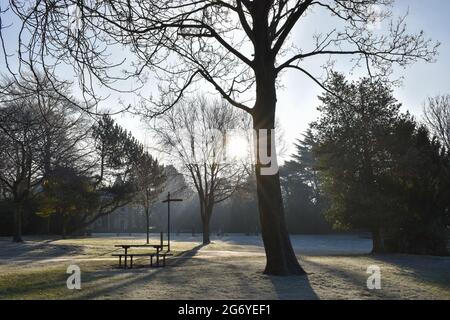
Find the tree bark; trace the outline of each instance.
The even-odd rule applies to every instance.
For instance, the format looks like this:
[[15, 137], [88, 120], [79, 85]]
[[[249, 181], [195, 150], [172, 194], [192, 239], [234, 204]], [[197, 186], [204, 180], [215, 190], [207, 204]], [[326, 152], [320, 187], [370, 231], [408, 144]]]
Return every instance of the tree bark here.
[[257, 192], [262, 236], [266, 254], [266, 267], [263, 273], [273, 275], [296, 275], [305, 274], [305, 272], [299, 263], [293, 250], [287, 229], [284, 212], [283, 202], [280, 185], [279, 174], [273, 175], [261, 175], [261, 163], [257, 160], [256, 169]]
[[372, 253], [382, 253], [386, 252], [384, 241], [381, 230], [378, 228], [373, 230], [372, 231], [372, 236], [373, 246]]
[[202, 223], [203, 241], [203, 245], [207, 245], [210, 244], [210, 218], [212, 215], [212, 208], [205, 204], [203, 206], [202, 219]]
[[209, 225], [209, 221], [202, 221], [203, 240], [203, 245], [207, 245], [210, 244], [210, 234]]
[[65, 214], [63, 212], [62, 217], [62, 238], [65, 239], [66, 239], [67, 235], [67, 218]]
[[51, 231], [51, 215], [49, 215], [46, 219], [47, 230], [47, 234], [50, 235]]
[[[265, 39], [258, 39], [259, 47], [255, 47], [256, 102], [252, 113], [254, 128], [256, 132], [256, 172], [257, 192], [262, 236], [266, 253], [266, 266], [263, 273], [273, 275], [296, 275], [305, 274], [296, 257], [288, 233], [285, 219], [284, 210], [279, 177], [279, 173], [268, 175], [261, 174], [261, 169], [264, 167], [259, 156], [258, 151], [261, 141], [261, 129], [268, 130], [267, 148], [265, 154], [275, 159], [277, 153], [271, 154], [271, 147], [270, 130], [275, 128], [275, 116], [277, 99], [276, 96], [276, 74], [274, 57], [271, 56], [270, 43], [264, 43]], [[255, 34], [267, 35], [267, 30], [264, 30], [265, 26], [261, 25], [261, 32], [255, 32]]]
[[146, 208], [146, 243], [149, 244], [149, 210], [150, 209]]
[[16, 206], [14, 214], [14, 227], [13, 242], [23, 242], [22, 235], [22, 209], [21, 204], [17, 203]]
[[63, 223], [62, 230], [62, 239], [66, 239], [67, 237], [66, 225], [67, 224]]

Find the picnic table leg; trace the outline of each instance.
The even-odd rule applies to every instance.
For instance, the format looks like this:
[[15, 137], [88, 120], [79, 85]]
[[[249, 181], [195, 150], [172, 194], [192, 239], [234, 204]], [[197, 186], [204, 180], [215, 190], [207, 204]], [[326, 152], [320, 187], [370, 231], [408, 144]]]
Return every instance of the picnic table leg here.
[[130, 258], [130, 269], [134, 268], [133, 267], [133, 255], [131, 255]]
[[150, 262], [152, 268], [153, 266], [153, 255], [150, 256]]
[[122, 262], [121, 264], [122, 260], [122, 256], [119, 256], [119, 268], [121, 268]]
[[159, 251], [161, 250], [157, 249], [157, 255], [156, 253], [157, 257], [157, 267], [159, 267], [160, 266], [159, 261]]
[[124, 264], [124, 268], [127, 269], [127, 250], [129, 249], [125, 248], [125, 254], [124, 261], [125, 259]]

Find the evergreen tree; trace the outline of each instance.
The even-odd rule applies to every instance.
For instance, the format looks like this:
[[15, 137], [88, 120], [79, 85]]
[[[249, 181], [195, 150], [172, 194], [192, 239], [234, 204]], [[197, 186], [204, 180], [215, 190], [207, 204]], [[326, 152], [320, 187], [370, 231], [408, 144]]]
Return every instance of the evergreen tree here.
[[329, 232], [331, 229], [324, 217], [324, 210], [325, 200], [320, 192], [319, 179], [318, 175], [316, 158], [312, 151], [315, 144], [315, 138], [312, 130], [308, 129], [304, 134], [302, 139], [298, 139], [295, 145], [297, 151], [291, 156], [292, 160], [288, 161], [280, 170], [280, 175], [286, 210], [286, 217], [288, 222], [289, 230], [295, 233], [320, 233]]
[[350, 84], [341, 74], [333, 74], [330, 84], [334, 92], [339, 92], [339, 98], [329, 92], [320, 97], [322, 104], [319, 109], [323, 113], [313, 127], [318, 133], [317, 145], [313, 148], [318, 160], [321, 184], [331, 203], [325, 215], [336, 227], [368, 230], [372, 232], [374, 252], [391, 251], [426, 253], [441, 253], [445, 251], [449, 204], [448, 173], [449, 160], [448, 155], [435, 139], [430, 139], [427, 130], [418, 126], [411, 116], [399, 113], [400, 105], [393, 96], [390, 88], [369, 79], [364, 79]]

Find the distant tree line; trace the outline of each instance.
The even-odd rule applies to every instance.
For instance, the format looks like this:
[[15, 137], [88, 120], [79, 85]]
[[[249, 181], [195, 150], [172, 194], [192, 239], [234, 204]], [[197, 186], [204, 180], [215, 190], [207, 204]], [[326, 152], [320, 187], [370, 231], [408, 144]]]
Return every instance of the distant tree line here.
[[[132, 135], [117, 124], [109, 115], [93, 118], [79, 112], [76, 103], [66, 98], [69, 92], [67, 86], [56, 89], [44, 77], [35, 82], [31, 76], [28, 82], [18, 82], [13, 79], [4, 78], [2, 87], [7, 88], [0, 93], [0, 230], [2, 234], [13, 235], [14, 241], [22, 242], [22, 233], [56, 233], [64, 237], [69, 234], [79, 233], [98, 219], [136, 200], [137, 193], [142, 195], [144, 189], [157, 191], [165, 179], [161, 177], [163, 168]], [[153, 179], [145, 178], [142, 169], [145, 165], [145, 175], [153, 175]], [[59, 94], [64, 90], [65, 95]]]
[[[294, 155], [280, 168], [280, 182], [289, 233], [312, 234], [354, 230], [372, 232], [373, 252], [399, 252], [429, 254], [446, 254], [449, 234], [450, 188], [449, 95], [430, 98], [425, 106], [423, 123], [400, 111], [401, 106], [394, 97], [391, 88], [381, 82], [367, 78], [352, 83], [339, 73], [332, 73], [327, 84], [328, 90], [320, 97], [319, 116], [296, 142]], [[49, 233], [66, 235], [81, 233], [98, 219], [114, 212], [119, 208], [133, 204], [141, 207], [146, 215], [144, 230], [157, 223], [164, 230], [164, 214], [151, 214], [164, 212], [165, 207], [157, 205], [172, 176], [181, 175], [171, 164], [169, 171], [147, 152], [142, 144], [107, 115], [91, 118], [77, 109], [76, 103], [66, 98], [70, 89], [62, 87], [55, 90], [43, 77], [35, 87], [32, 80], [22, 83], [5, 78], [0, 103], [0, 234], [13, 236], [15, 241], [21, 241], [22, 234]], [[224, 162], [220, 156], [224, 147], [221, 138], [202, 134], [212, 127], [224, 132], [246, 124], [245, 119], [219, 101], [208, 102], [202, 97], [166, 114], [158, 125], [153, 127], [157, 139], [153, 143], [178, 157], [173, 159], [190, 182], [194, 196], [185, 196], [185, 201], [174, 216], [174, 232], [203, 232], [205, 244], [209, 242], [209, 232], [256, 234], [261, 232], [254, 169], [251, 164]]]

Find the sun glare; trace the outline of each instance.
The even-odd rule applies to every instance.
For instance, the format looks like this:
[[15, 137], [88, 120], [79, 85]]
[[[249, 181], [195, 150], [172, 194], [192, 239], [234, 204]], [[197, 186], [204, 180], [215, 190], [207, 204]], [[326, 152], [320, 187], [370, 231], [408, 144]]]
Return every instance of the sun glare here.
[[248, 141], [243, 137], [236, 135], [234, 135], [229, 138], [227, 145], [227, 156], [234, 159], [244, 160], [245, 159], [249, 156], [249, 146], [250, 148]]

